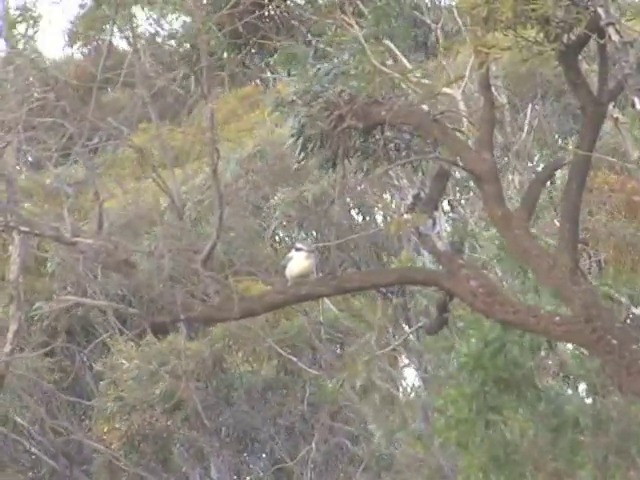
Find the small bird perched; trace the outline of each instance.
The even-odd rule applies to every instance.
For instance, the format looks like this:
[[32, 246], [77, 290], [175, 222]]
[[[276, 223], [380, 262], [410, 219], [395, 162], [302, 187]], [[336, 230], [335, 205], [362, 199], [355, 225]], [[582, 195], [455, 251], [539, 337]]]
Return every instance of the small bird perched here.
[[285, 258], [286, 263], [285, 274], [289, 285], [291, 285], [298, 280], [311, 277], [316, 275], [316, 258], [312, 248], [300, 243], [296, 243]]
[[[312, 248], [300, 243], [296, 243], [284, 259], [286, 263], [285, 274], [289, 287], [299, 280], [317, 276], [316, 256]], [[320, 317], [320, 334], [323, 339], [325, 337], [324, 330], [324, 322], [323, 303], [327, 303], [332, 310], [336, 313], [340, 313], [337, 309], [327, 298], [319, 299]]]

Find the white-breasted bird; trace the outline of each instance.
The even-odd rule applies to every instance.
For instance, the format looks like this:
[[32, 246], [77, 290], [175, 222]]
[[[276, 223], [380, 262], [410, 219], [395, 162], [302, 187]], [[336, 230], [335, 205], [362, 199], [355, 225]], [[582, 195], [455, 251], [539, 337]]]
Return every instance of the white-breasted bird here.
[[[314, 250], [306, 245], [301, 243], [296, 243], [284, 259], [286, 263], [285, 274], [289, 286], [300, 280], [317, 276], [317, 269], [316, 256]], [[323, 303], [327, 303], [335, 313], [339, 313], [336, 307], [326, 298], [319, 300], [320, 314], [320, 327], [321, 337], [324, 337], [324, 322]]]
[[301, 243], [296, 243], [285, 258], [286, 263], [285, 274], [289, 285], [292, 285], [295, 281], [311, 277], [316, 275], [316, 257], [313, 249]]

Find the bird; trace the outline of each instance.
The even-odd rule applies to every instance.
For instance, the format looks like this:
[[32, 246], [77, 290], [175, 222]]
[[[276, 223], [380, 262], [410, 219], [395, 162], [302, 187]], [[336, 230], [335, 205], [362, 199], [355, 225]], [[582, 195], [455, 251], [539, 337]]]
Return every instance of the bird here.
[[285, 258], [286, 265], [285, 270], [285, 276], [289, 285], [291, 285], [297, 281], [302, 279], [306, 279], [311, 277], [316, 276], [316, 257], [312, 248], [302, 243], [296, 243]]
[[[310, 247], [302, 243], [296, 243], [285, 258], [283, 263], [286, 261], [285, 276], [290, 287], [297, 281], [317, 276], [317, 269], [316, 256], [314, 250]], [[326, 303], [336, 314], [340, 313], [336, 307], [326, 298], [319, 299], [320, 317], [320, 334], [321, 338], [325, 338], [324, 320], [324, 312], [323, 303]]]

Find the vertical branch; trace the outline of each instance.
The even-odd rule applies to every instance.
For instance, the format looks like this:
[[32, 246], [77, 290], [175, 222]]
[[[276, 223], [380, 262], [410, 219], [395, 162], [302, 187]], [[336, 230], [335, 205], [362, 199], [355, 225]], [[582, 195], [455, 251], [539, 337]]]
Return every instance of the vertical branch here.
[[[591, 38], [599, 33], [601, 29], [598, 15], [593, 15], [584, 30], [574, 40], [562, 46], [557, 57], [568, 85], [579, 103], [583, 118], [576, 147], [573, 154], [567, 180], [561, 198], [559, 235], [557, 248], [559, 253], [573, 273], [578, 272], [578, 246], [580, 235], [580, 217], [584, 190], [592, 165], [592, 156], [606, 117], [608, 103], [592, 91], [579, 64], [579, 57]], [[606, 97], [609, 68], [606, 48], [598, 46], [598, 91]]]
[[[19, 230], [13, 230], [10, 251], [10, 258], [8, 276], [9, 287], [8, 304], [8, 326], [3, 349], [0, 356], [0, 390], [3, 386], [10, 370], [10, 357], [15, 348], [24, 313], [23, 281], [23, 260], [25, 255], [26, 245], [25, 238]], [[16, 143], [14, 139], [5, 149], [3, 163], [7, 194], [7, 202], [10, 210], [15, 209], [19, 206], [16, 176], [17, 159]]]
[[[185, 206], [178, 179], [175, 170], [178, 164], [175, 151], [169, 144], [166, 139], [164, 134], [159, 134], [155, 132], [162, 152], [164, 153], [168, 168], [169, 182], [165, 181], [151, 156], [149, 156], [150, 165], [153, 171], [152, 180], [169, 199], [177, 219], [181, 222], [184, 218], [185, 212]], [[143, 44], [138, 40], [138, 35], [134, 26], [135, 22], [131, 20], [130, 42], [131, 40], [131, 50], [136, 53], [137, 61], [135, 65], [136, 85], [136, 89], [140, 93], [155, 128], [161, 129], [161, 123], [160, 118], [154, 106], [151, 94], [153, 90], [148, 84], [150, 71], [145, 64], [145, 52], [143, 48]], [[161, 182], [165, 185], [166, 189], [161, 187]]]
[[627, 119], [623, 116], [619, 110], [614, 107], [611, 110], [611, 118], [615, 128], [619, 134], [629, 163], [634, 162], [640, 157], [640, 150], [637, 146], [629, 130]]
[[482, 155], [493, 158], [494, 152], [494, 134], [496, 125], [495, 100], [490, 79], [490, 63], [485, 59], [478, 59], [479, 77], [478, 81], [480, 93], [482, 97], [482, 105], [479, 122], [479, 132], [476, 144], [476, 147]]
[[478, 56], [478, 88], [482, 101], [482, 105], [478, 122], [479, 128], [473, 155], [467, 160], [468, 164], [473, 163], [478, 174], [476, 180], [486, 209], [493, 222], [499, 231], [504, 228], [506, 222], [511, 216], [505, 198], [495, 159], [494, 146], [494, 140], [496, 125], [495, 100], [490, 77], [490, 62], [485, 58]]
[[207, 244], [200, 255], [199, 262], [201, 269], [206, 270], [207, 265], [211, 262], [220, 240], [224, 221], [224, 196], [219, 171], [220, 159], [215, 112], [214, 106], [215, 102], [211, 82], [208, 76], [210, 60], [209, 55], [209, 37], [206, 33], [203, 19], [202, 6], [194, 7], [199, 33], [198, 44], [200, 59], [200, 85], [205, 104], [205, 135], [212, 185], [214, 192], [216, 215], [214, 230]]
[[610, 70], [609, 59], [607, 48], [607, 37], [604, 29], [598, 29], [596, 38], [597, 44], [598, 69], [597, 78], [596, 96], [601, 100], [605, 101], [608, 94], [609, 74]]
[[95, 233], [96, 236], [98, 237], [102, 235], [104, 231], [105, 222], [104, 213], [104, 201], [97, 186], [94, 183], [94, 189], [93, 196], [96, 203]]

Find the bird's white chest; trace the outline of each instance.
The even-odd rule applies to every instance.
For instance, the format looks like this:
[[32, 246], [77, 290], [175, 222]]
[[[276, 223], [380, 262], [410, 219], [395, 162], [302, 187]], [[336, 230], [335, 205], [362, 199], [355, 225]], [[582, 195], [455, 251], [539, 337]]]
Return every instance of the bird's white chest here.
[[293, 255], [285, 268], [285, 275], [289, 281], [297, 278], [310, 276], [314, 273], [315, 265], [313, 256], [305, 253], [298, 255]]

